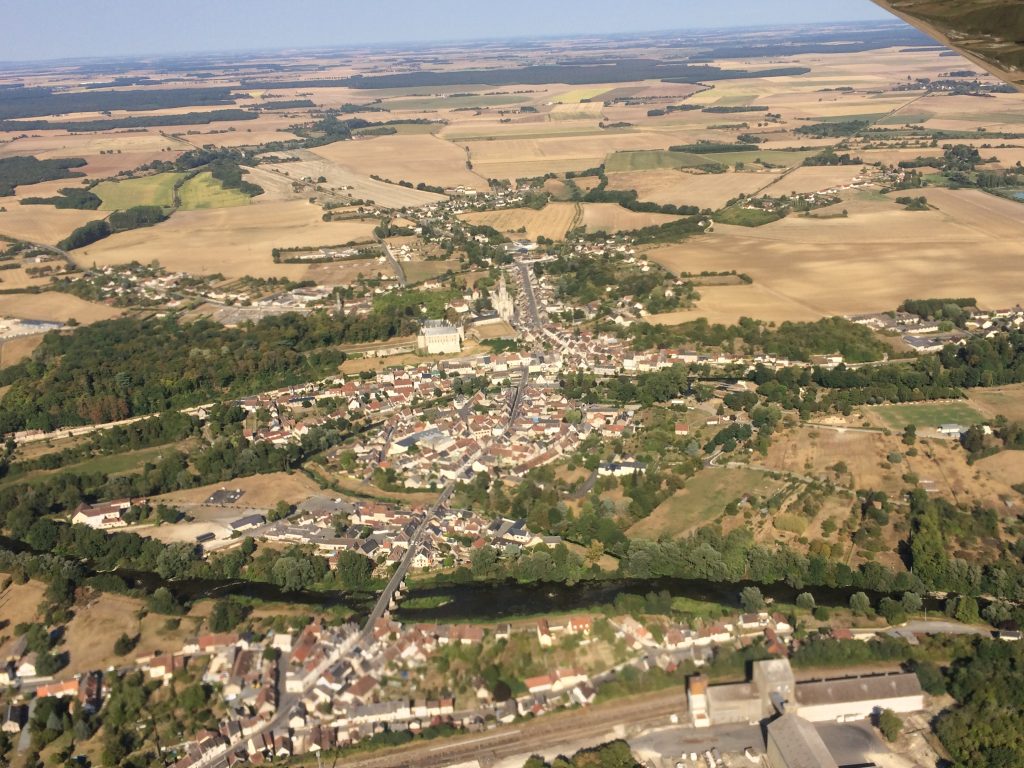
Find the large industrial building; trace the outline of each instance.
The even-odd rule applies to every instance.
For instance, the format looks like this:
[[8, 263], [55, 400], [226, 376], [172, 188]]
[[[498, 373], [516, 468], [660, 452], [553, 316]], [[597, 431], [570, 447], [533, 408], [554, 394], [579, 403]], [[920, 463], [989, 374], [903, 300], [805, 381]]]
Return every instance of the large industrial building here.
[[692, 724], [697, 727], [726, 724], [757, 723], [784, 711], [797, 713], [805, 720], [812, 722], [846, 722], [864, 719], [881, 710], [889, 709], [902, 714], [924, 709], [924, 695], [916, 674], [903, 672], [796, 682], [789, 661], [784, 658], [754, 662], [751, 682], [713, 686], [700, 674], [689, 679], [688, 700]]
[[791, 704], [803, 719], [813, 722], [844, 722], [865, 719], [881, 709], [890, 709], [900, 714], [924, 710], [924, 695], [916, 673], [894, 673], [881, 675], [802, 682], [797, 684], [795, 706]]
[[821, 737], [809, 721], [793, 713], [785, 713], [767, 726], [767, 758], [770, 768], [839, 768]]

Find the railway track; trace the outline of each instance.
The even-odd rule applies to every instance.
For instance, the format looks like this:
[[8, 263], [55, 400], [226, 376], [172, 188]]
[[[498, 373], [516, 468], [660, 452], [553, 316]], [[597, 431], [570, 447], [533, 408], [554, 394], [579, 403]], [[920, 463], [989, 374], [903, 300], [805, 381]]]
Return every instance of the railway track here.
[[429, 740], [390, 751], [361, 757], [356, 755], [321, 761], [321, 766], [344, 766], [348, 768], [443, 768], [462, 762], [478, 761], [484, 768], [506, 758], [543, 751], [567, 742], [594, 743], [641, 728], [668, 724], [667, 717], [685, 711], [685, 694], [680, 687], [647, 696], [636, 697], [593, 707], [548, 715], [534, 720], [499, 727], [491, 731], [441, 740]]

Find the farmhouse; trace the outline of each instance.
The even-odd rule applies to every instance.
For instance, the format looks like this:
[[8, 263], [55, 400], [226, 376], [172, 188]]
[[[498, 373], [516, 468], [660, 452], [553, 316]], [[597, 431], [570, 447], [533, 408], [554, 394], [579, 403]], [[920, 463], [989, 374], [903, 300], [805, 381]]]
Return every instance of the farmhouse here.
[[230, 526], [233, 532], [243, 532], [263, 525], [266, 521], [264, 516], [257, 514], [252, 514], [243, 517], [231, 522]]
[[463, 328], [453, 325], [445, 321], [435, 320], [428, 320], [423, 323], [417, 338], [417, 350], [422, 353], [431, 354], [456, 354], [460, 352], [463, 339]]
[[[105, 530], [115, 528], [125, 527], [127, 523], [123, 518], [123, 513], [129, 511], [133, 505], [133, 499], [122, 499], [98, 505], [90, 505], [84, 502], [77, 507], [71, 520], [72, 524], [82, 524], [98, 530]], [[144, 499], [139, 501], [144, 504]]]

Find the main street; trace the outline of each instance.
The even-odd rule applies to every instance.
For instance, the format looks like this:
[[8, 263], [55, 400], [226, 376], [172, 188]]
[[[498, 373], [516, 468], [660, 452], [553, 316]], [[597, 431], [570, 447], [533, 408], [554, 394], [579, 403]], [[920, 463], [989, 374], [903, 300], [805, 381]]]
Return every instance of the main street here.
[[539, 328], [542, 324], [536, 297], [532, 282], [533, 277], [532, 272], [532, 266], [517, 260], [516, 265], [520, 271], [524, 297], [526, 300], [526, 310], [529, 316], [525, 323], [528, 328]]
[[[374, 624], [385, 615], [395, 593], [402, 585], [428, 526], [445, 506], [455, 490], [457, 483], [464, 479], [465, 474], [480, 455], [479, 451], [466, 457], [460, 465], [455, 479], [449, 481], [439, 494], [438, 498], [417, 528], [398, 567], [379, 597], [368, 617], [363, 629], [361, 643], [366, 644], [372, 642]], [[520, 380], [513, 394], [508, 416], [503, 434], [507, 435], [518, 415], [529, 379], [529, 371], [525, 366], [521, 372]]]

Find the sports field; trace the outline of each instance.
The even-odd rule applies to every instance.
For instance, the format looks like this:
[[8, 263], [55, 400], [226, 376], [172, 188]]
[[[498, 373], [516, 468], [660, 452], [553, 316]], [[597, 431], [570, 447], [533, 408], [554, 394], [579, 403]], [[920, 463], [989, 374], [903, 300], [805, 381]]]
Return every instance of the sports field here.
[[882, 425], [895, 430], [901, 430], [910, 425], [920, 428], [936, 428], [943, 424], [958, 424], [964, 426], [971, 426], [983, 420], [982, 414], [965, 402], [941, 402], [935, 403], [903, 404], [879, 406], [864, 409], [865, 414]]

